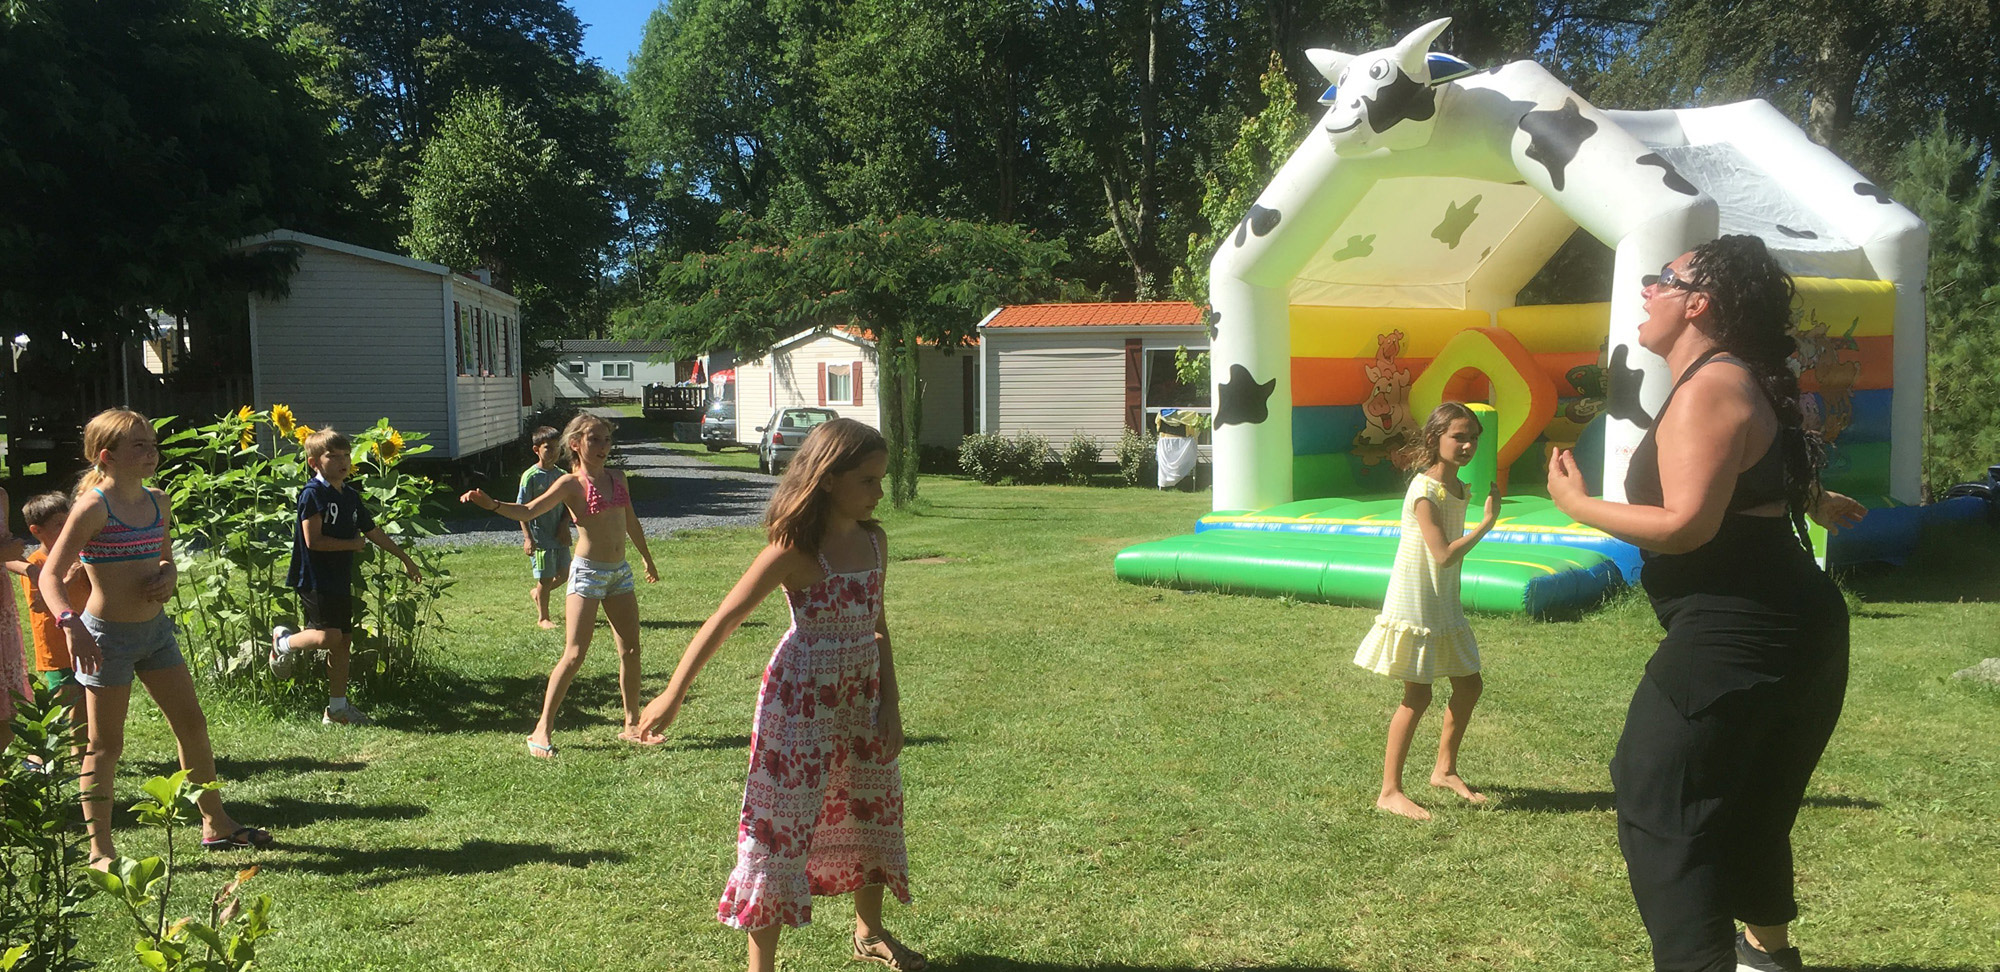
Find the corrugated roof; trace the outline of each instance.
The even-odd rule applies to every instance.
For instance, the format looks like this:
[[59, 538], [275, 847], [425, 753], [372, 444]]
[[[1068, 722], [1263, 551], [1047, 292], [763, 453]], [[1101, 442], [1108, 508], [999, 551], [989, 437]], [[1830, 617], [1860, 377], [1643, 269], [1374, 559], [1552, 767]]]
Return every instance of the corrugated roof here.
[[1203, 310], [1186, 301], [1150, 302], [1061, 303], [1005, 306], [985, 323], [985, 327], [1185, 326], [1196, 326], [1203, 322]]
[[561, 342], [558, 353], [609, 353], [650, 354], [667, 352], [673, 349], [670, 342], [660, 340], [640, 341], [626, 341], [595, 339], [569, 339]]

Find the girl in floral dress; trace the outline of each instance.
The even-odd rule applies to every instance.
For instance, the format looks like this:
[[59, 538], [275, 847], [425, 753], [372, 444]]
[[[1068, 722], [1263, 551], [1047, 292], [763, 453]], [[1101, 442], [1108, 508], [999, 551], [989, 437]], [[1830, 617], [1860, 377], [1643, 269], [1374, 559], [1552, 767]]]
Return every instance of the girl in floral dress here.
[[872, 517], [887, 469], [886, 443], [877, 431], [851, 419], [834, 419], [813, 428], [788, 467], [766, 511], [769, 543], [693, 639], [667, 687], [642, 713], [637, 732], [649, 742], [674, 720], [693, 678], [752, 611], [779, 585], [785, 587], [793, 621], [766, 668], [754, 718], [749, 769], [737, 834], [738, 859], [717, 908], [720, 922], [747, 931], [751, 972], [773, 970], [780, 929], [810, 923], [813, 896], [854, 893], [857, 925], [851, 957], [907, 972], [925, 969], [925, 958], [886, 932], [880, 915], [885, 888], [907, 905], [907, 866], [903, 833], [903, 796], [897, 760], [903, 745], [898, 689], [882, 601], [887, 539]]
[[1469, 493], [1459, 471], [1472, 460], [1482, 428], [1473, 411], [1458, 402], [1444, 402], [1432, 412], [1410, 453], [1416, 472], [1406, 493], [1401, 520], [1401, 535], [1383, 610], [1355, 655], [1356, 665], [1403, 682], [1403, 697], [1390, 722], [1378, 808], [1420, 821], [1431, 815], [1402, 792], [1402, 773], [1418, 722], [1432, 699], [1432, 683], [1439, 675], [1451, 678], [1452, 690], [1430, 784], [1453, 791], [1475, 804], [1486, 800], [1459, 777], [1456, 764], [1458, 750], [1475, 704], [1483, 688], [1477, 644], [1460, 601], [1460, 569], [1465, 556], [1495, 524], [1501, 498], [1497, 484], [1489, 492], [1482, 521], [1469, 534], [1464, 527]]

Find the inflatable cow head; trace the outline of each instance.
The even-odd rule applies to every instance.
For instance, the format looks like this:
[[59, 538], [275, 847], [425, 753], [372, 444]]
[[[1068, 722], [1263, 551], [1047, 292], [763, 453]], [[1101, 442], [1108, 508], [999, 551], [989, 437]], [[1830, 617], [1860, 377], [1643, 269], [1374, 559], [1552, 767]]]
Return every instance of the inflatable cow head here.
[[1354, 56], [1327, 49], [1310, 49], [1306, 55], [1331, 85], [1320, 100], [1331, 107], [1322, 124], [1341, 156], [1361, 155], [1380, 149], [1405, 149], [1423, 146], [1430, 140], [1436, 113], [1436, 92], [1433, 85], [1471, 71], [1470, 65], [1450, 55], [1430, 53], [1429, 46], [1450, 23], [1450, 18], [1437, 19], [1418, 28], [1390, 47]]

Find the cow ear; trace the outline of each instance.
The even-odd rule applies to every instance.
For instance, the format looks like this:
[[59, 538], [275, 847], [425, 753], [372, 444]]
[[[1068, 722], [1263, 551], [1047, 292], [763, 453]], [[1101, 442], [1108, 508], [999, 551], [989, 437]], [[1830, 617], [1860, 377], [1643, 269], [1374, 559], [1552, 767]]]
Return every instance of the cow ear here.
[[1328, 49], [1307, 49], [1306, 55], [1311, 64], [1316, 68], [1329, 84], [1338, 84], [1341, 73], [1355, 56]]
[[1414, 80], [1426, 81], [1430, 78], [1426, 59], [1430, 46], [1452, 22], [1448, 16], [1422, 25], [1403, 38], [1394, 48], [1394, 55], [1403, 72]]

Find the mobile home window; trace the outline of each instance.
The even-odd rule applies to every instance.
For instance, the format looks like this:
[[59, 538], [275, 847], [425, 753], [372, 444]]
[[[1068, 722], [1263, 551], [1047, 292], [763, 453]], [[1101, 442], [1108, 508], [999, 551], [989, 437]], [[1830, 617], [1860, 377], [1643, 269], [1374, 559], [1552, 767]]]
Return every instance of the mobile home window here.
[[501, 367], [503, 375], [513, 376], [512, 357], [514, 344], [513, 323], [512, 319], [502, 316], [499, 325], [502, 340], [501, 349]]
[[600, 377], [605, 380], [631, 380], [631, 362], [601, 362]]
[[474, 364], [475, 353], [472, 333], [469, 323], [469, 309], [455, 301], [453, 305], [454, 311], [457, 352], [457, 373], [462, 376], [471, 375]]
[[579, 377], [587, 376], [588, 369], [586, 363], [580, 360], [566, 362], [566, 366], [567, 372], [571, 375]]
[[828, 364], [826, 368], [826, 399], [828, 403], [853, 404], [852, 364]]

